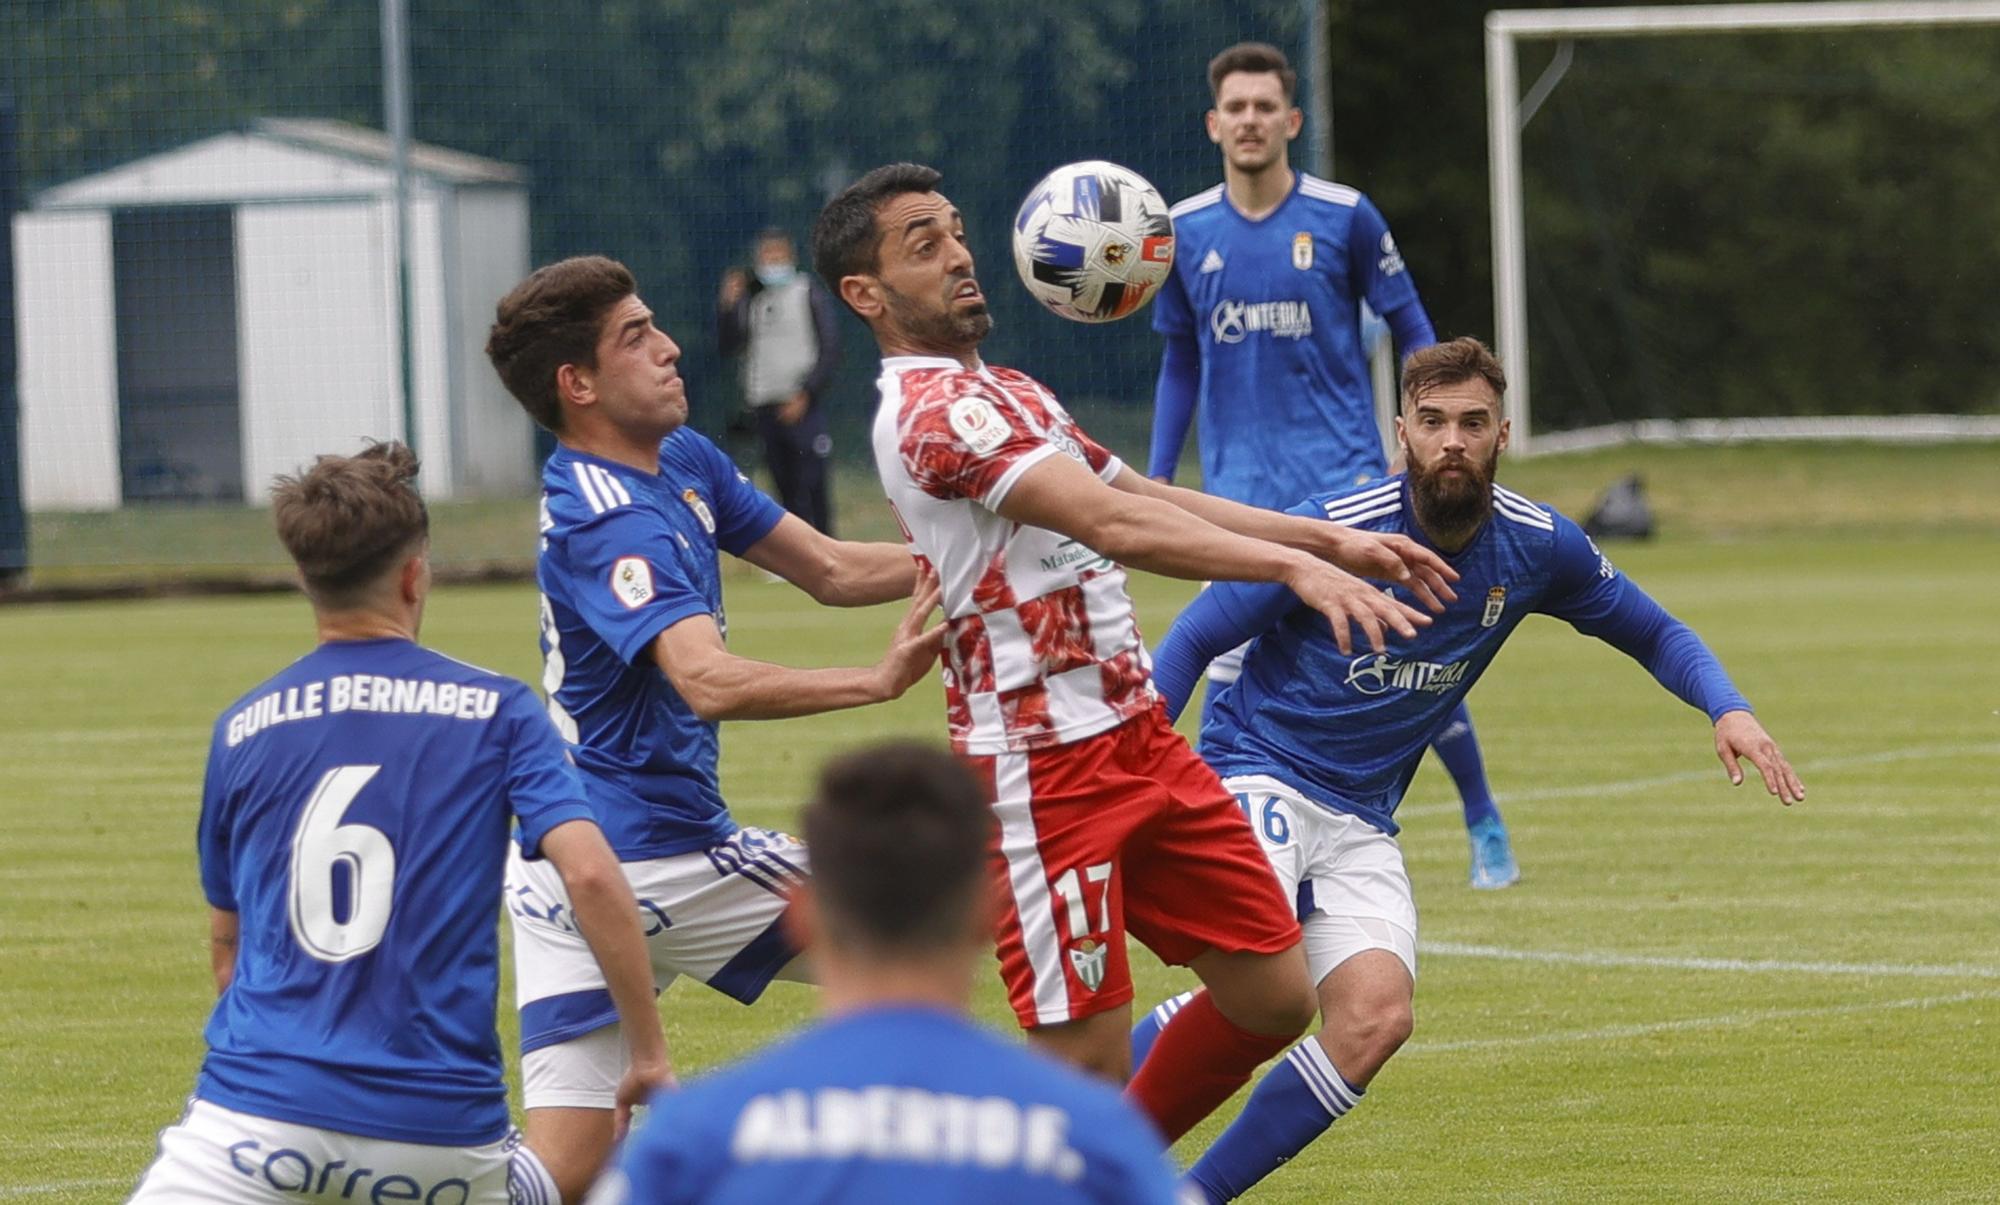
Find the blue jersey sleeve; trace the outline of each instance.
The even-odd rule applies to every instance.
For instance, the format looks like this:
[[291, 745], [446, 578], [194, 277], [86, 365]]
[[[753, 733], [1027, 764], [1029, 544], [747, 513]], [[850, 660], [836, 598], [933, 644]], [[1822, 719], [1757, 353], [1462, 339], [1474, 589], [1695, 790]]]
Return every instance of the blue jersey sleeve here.
[[1167, 335], [1165, 341], [1156, 391], [1148, 470], [1148, 476], [1171, 480], [1178, 465], [1195, 407], [1200, 381], [1200, 354], [1198, 345], [1192, 335]]
[[1170, 719], [1178, 720], [1205, 668], [1218, 656], [1270, 629], [1300, 602], [1287, 587], [1271, 583], [1218, 582], [1200, 593], [1175, 621], [1154, 656], [1154, 681], [1165, 700]]
[[1618, 571], [1572, 520], [1557, 514], [1550, 594], [1538, 609], [1569, 622], [1580, 631], [1605, 641], [1640, 662], [1667, 689], [1714, 720], [1730, 711], [1751, 709], [1701, 638]]
[[1365, 195], [1359, 199], [1348, 232], [1348, 263], [1353, 296], [1365, 298], [1377, 313], [1393, 323], [1393, 315], [1402, 308], [1418, 301], [1417, 290], [1383, 217], [1370, 200]]
[[566, 569], [573, 582], [571, 592], [574, 606], [586, 624], [627, 664], [635, 662], [660, 632], [687, 617], [711, 613], [711, 607], [684, 567], [674, 532], [655, 514], [642, 507], [618, 507], [572, 530], [566, 542]]
[[221, 766], [224, 746], [219, 731], [212, 741], [204, 779], [203, 795], [197, 831], [197, 846], [200, 877], [205, 897], [213, 908], [233, 912], [238, 910], [233, 883], [229, 837], [230, 819], [227, 813], [228, 793]]
[[1193, 337], [1196, 331], [1192, 306], [1177, 268], [1168, 274], [1153, 302], [1152, 329], [1169, 337]]
[[505, 694], [500, 728], [507, 748], [506, 788], [509, 806], [518, 821], [517, 837], [524, 859], [539, 858], [541, 841], [552, 828], [576, 819], [596, 821], [577, 770], [555, 726], [527, 688], [511, 684]]
[[1413, 300], [1408, 304], [1384, 316], [1393, 334], [1398, 365], [1414, 352], [1434, 345], [1437, 341], [1433, 325], [1420, 301]]
[[781, 506], [757, 489], [727, 454], [710, 442], [703, 440], [712, 492], [716, 500], [716, 541], [718, 547], [732, 555], [739, 555], [770, 532], [786, 514]]

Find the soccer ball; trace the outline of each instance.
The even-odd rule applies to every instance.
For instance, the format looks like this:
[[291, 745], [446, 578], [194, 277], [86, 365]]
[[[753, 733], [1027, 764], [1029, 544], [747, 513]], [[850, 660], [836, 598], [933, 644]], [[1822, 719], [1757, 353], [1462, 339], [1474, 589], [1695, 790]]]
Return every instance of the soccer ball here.
[[1054, 313], [1082, 323], [1108, 322], [1134, 313], [1151, 299], [1171, 271], [1174, 255], [1174, 231], [1166, 202], [1153, 186], [1135, 171], [1106, 161], [1091, 160], [1055, 168], [1029, 191], [1017, 212], [1011, 246], [1019, 276], [1031, 295]]

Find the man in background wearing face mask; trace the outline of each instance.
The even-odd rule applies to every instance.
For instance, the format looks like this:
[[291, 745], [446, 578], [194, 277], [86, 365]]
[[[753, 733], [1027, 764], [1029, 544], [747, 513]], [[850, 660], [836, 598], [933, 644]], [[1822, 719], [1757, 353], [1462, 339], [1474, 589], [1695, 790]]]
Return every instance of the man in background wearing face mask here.
[[838, 321], [832, 299], [810, 274], [798, 273], [792, 238], [782, 229], [769, 228], [760, 233], [754, 246], [754, 280], [737, 268], [724, 273], [718, 296], [718, 330], [721, 353], [727, 357], [741, 352], [744, 397], [755, 418], [767, 466], [780, 502], [823, 534], [833, 534], [827, 465], [832, 445], [820, 403], [839, 363]]

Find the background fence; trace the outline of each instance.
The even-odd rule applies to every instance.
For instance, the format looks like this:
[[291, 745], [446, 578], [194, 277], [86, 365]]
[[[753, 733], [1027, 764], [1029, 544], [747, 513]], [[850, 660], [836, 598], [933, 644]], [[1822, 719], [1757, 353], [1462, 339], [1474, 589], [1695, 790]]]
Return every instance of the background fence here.
[[[880, 161], [931, 161], [966, 215], [999, 322], [988, 353], [1039, 374], [1121, 452], [1142, 454], [1158, 345], [1143, 319], [1087, 329], [1042, 314], [1011, 281], [1004, 236], [1015, 202], [1047, 167], [1102, 156], [1137, 167], [1173, 199], [1214, 183], [1220, 167], [1201, 127], [1207, 58], [1244, 37], [1272, 40], [1306, 63], [1313, 5], [1301, 1], [1071, 0], [772, 0], [722, 5], [684, 0], [416, 0], [409, 15], [415, 138], [456, 154], [426, 163], [418, 229], [438, 235], [414, 295], [419, 450], [458, 479], [443, 560], [520, 563], [532, 555], [531, 475], [466, 467], [533, 456], [519, 417], [444, 401], [492, 387], [473, 337], [519, 262], [604, 251], [632, 265], [663, 326], [682, 343], [697, 427], [722, 437], [738, 404], [734, 370], [714, 348], [715, 285], [767, 224], [803, 234], [827, 193]], [[2000, 407], [2000, 138], [2000, 34], [1981, 32], [1680, 40], [1584, 46], [1524, 140], [1537, 430], [1643, 418], [1826, 413], [1993, 412]], [[333, 149], [362, 162], [380, 149], [332, 122], [383, 129], [382, 45], [376, 0], [14, 0], [0, 10], [0, 53], [15, 108], [23, 205], [104, 213], [111, 297], [91, 295], [38, 227], [15, 244], [38, 268], [15, 327], [28, 338], [83, 329], [108, 307], [111, 342], [52, 344], [35, 370], [94, 380], [115, 399], [113, 421], [23, 465], [32, 482], [75, 479], [63, 456], [111, 458], [121, 506], [49, 504], [27, 519], [36, 580], [271, 563], [278, 554], [253, 503], [265, 468], [257, 450], [396, 433], [400, 368], [370, 368], [395, 296], [355, 267], [388, 237], [380, 210], [283, 227], [280, 216], [338, 196], [273, 194], [233, 209], [164, 187], [151, 159], [226, 134], [283, 133], [285, 152]], [[1389, 217], [1441, 334], [1491, 332], [1480, 20], [1487, 5], [1454, 0], [1400, 6], [1324, 0], [1336, 175], [1372, 194]], [[860, 473], [874, 361], [864, 328], [847, 320], [845, 362], [829, 403], [842, 463]], [[510, 243], [507, 189], [526, 197], [521, 247]], [[157, 446], [206, 449], [205, 456], [147, 456]]]

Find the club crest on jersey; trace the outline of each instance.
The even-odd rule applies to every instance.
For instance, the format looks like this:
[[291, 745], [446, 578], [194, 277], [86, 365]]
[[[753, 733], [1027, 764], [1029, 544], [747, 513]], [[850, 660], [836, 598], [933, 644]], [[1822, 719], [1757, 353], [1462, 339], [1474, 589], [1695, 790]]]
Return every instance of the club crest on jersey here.
[[995, 408], [984, 398], [973, 396], [961, 398], [951, 404], [947, 415], [949, 424], [956, 435], [976, 454], [989, 453], [1002, 445], [1008, 437], [1008, 427]]
[[636, 609], [652, 599], [654, 595], [654, 586], [650, 565], [643, 557], [622, 557], [614, 564], [611, 577], [611, 586], [614, 596], [629, 609]]
[[1295, 234], [1292, 246], [1292, 263], [1295, 268], [1302, 271], [1311, 270], [1314, 260], [1314, 239], [1309, 231], [1301, 231]]
[[706, 532], [712, 536], [716, 531], [716, 525], [713, 513], [697, 491], [691, 487], [685, 490], [682, 496], [684, 502], [694, 513]]
[[1096, 992], [1105, 978], [1108, 945], [1091, 938], [1083, 938], [1067, 951], [1071, 966], [1087, 991]]
[[1481, 619], [1481, 627], [1486, 628], [1494, 627], [1501, 618], [1506, 598], [1506, 588], [1502, 586], [1494, 586], [1488, 591]]

